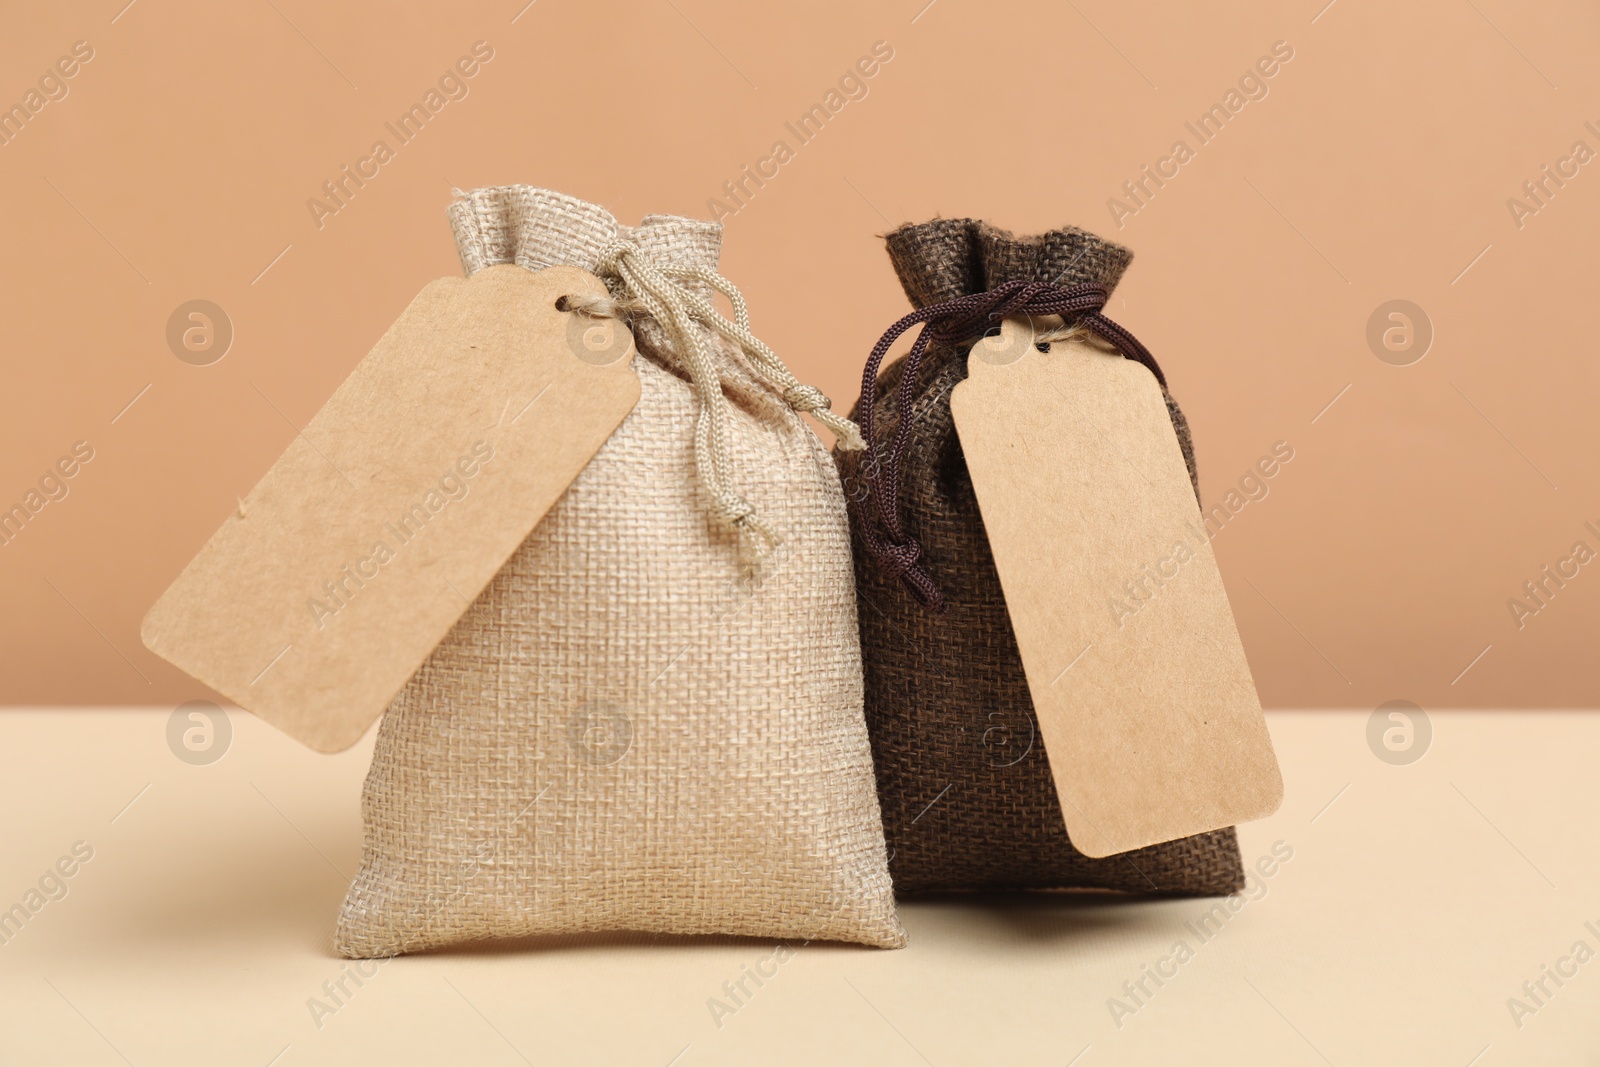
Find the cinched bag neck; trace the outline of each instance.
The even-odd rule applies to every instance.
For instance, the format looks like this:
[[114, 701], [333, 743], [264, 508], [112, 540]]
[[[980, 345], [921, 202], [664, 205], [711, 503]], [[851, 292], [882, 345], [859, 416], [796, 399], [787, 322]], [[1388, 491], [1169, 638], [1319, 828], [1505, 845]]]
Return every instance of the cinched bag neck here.
[[[1048, 283], [1013, 281], [988, 291], [961, 296], [925, 306], [903, 317], [886, 331], [874, 347], [863, 369], [862, 390], [857, 412], [866, 457], [863, 480], [868, 490], [858, 525], [864, 543], [887, 575], [899, 578], [920, 604], [941, 615], [948, 609], [943, 594], [921, 558], [921, 544], [906, 532], [899, 500], [901, 470], [911, 441], [918, 374], [930, 344], [945, 348], [967, 347], [1006, 318], [1061, 316], [1069, 323], [1098, 335], [1126, 357], [1148, 367], [1166, 392], [1166, 378], [1152, 355], [1134, 335], [1102, 313], [1109, 291], [1097, 284], [1061, 286]], [[905, 360], [895, 397], [897, 418], [894, 433], [881, 459], [875, 436], [874, 402], [880, 365], [895, 341], [918, 323], [923, 326]]]
[[[634, 329], [643, 351], [688, 381], [700, 404], [695, 439], [697, 476], [709, 494], [714, 519], [738, 531], [742, 547], [753, 548], [758, 559], [776, 538], [736, 487], [728, 458], [729, 406], [723, 387], [741, 397], [759, 385], [793, 411], [811, 413], [835, 433], [843, 450], [860, 449], [860, 436], [853, 422], [832, 413], [826, 395], [797, 381], [771, 349], [752, 334], [744, 300], [735, 287], [716, 272], [722, 232], [720, 223], [669, 215], [646, 215], [637, 227], [622, 225], [605, 207], [551, 190], [514, 184], [462, 192], [448, 210], [464, 269], [468, 275], [496, 264], [513, 263], [534, 271], [557, 265], [572, 265], [601, 275], [612, 296], [572, 298], [569, 307], [587, 315], [621, 319], [631, 327], [649, 326], [648, 333]], [[721, 334], [747, 357], [736, 367], [730, 353], [709, 346], [705, 331]], [[719, 291], [733, 304], [733, 322], [718, 313], [709, 301]]]
[[[856, 423], [832, 412], [830, 399], [814, 387], [801, 383], [768, 346], [752, 333], [746, 302], [737, 287], [710, 267], [657, 264], [630, 241], [614, 241], [601, 251], [595, 272], [608, 286], [614, 297], [569, 298], [567, 307], [579, 313], [631, 322], [645, 314], [666, 328], [688, 370], [691, 385], [700, 403], [695, 436], [696, 468], [716, 520], [734, 529], [757, 560], [778, 544], [778, 538], [736, 486], [728, 446], [728, 405], [717, 355], [707, 345], [702, 329], [721, 335], [742, 350], [755, 376], [797, 413], [810, 413], [835, 434], [840, 450], [858, 451], [865, 446]], [[733, 321], [725, 317], [704, 296], [683, 282], [698, 282], [728, 299], [734, 311]]]

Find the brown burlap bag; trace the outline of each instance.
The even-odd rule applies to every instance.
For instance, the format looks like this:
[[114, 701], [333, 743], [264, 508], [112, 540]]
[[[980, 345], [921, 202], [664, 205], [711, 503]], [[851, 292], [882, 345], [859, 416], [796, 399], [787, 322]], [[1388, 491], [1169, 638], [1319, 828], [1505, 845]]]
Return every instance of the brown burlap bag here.
[[[869, 550], [861, 526], [875, 519], [866, 486], [872, 479], [861, 453], [836, 452], [852, 508], [866, 685], [866, 707], [894, 884], [899, 893], [953, 889], [1096, 888], [1146, 893], [1227, 894], [1243, 886], [1243, 875], [1235, 832], [1230, 828], [1102, 859], [1086, 858], [1068, 838], [1006, 605], [950, 409], [951, 390], [967, 376], [967, 346], [929, 348], [913, 388], [911, 443], [900, 469], [899, 507], [906, 534], [921, 546], [920, 563], [942, 591], [946, 613], [931, 611]], [[1014, 282], [1094, 283], [1111, 290], [1132, 258], [1128, 250], [1072, 227], [1024, 239], [971, 219], [940, 220], [901, 227], [887, 236], [888, 253], [912, 305], [919, 308]], [[871, 388], [877, 442], [890, 440], [899, 421], [895, 395], [905, 366], [904, 359], [884, 369]], [[1180, 409], [1168, 394], [1166, 403], [1193, 480], [1195, 471], [1192, 441]]]
[[[716, 521], [695, 446], [701, 397], [668, 330], [638, 321], [640, 402], [390, 706], [382, 722], [362, 800], [365, 835], [360, 869], [342, 909], [335, 945], [347, 957], [387, 956], [478, 939], [607, 930], [844, 940], [894, 948], [906, 940], [894, 910], [862, 710], [861, 672], [846, 512], [834, 464], [794, 408], [817, 393], [774, 391], [734, 344], [704, 333], [726, 400], [727, 473], [775, 544], [752, 566], [733, 527]], [[527, 186], [466, 193], [450, 213], [466, 272], [510, 261], [534, 270], [561, 263], [599, 271], [623, 241], [639, 261], [666, 269], [716, 266], [720, 225], [659, 215], [625, 228], [600, 207]]]

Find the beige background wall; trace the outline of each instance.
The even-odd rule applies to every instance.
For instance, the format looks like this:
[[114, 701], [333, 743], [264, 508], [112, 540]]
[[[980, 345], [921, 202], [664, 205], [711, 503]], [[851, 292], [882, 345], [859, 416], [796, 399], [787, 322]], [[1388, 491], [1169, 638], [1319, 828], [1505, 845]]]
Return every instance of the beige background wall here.
[[[19, 101], [81, 40], [94, 52], [1, 149], [0, 508], [16, 504], [82, 440], [94, 454], [0, 552], [0, 703], [174, 703], [206, 692], [144, 651], [136, 634], [142, 613], [426, 280], [459, 270], [443, 213], [452, 187], [529, 181], [604, 203], [629, 223], [648, 211], [706, 216], [725, 183], [787, 141], [794, 157], [727, 222], [725, 270], [750, 297], [758, 332], [847, 409], [866, 350], [904, 306], [876, 235], [903, 221], [971, 214], [1028, 232], [1071, 221], [1129, 244], [1138, 257], [1108, 310], [1156, 352], [1196, 430], [1206, 500], [1216, 502], [1279, 440], [1296, 456], [1214, 541], [1264, 701], [1273, 706], [1366, 706], [1405, 697], [1428, 707], [1600, 705], [1600, 564], [1585, 566], [1519, 629], [1506, 602], [1581, 540], [1600, 552], [1594, 397], [1600, 385], [1591, 332], [1600, 166], [1586, 165], [1519, 221], [1506, 202], [1582, 142], [1598, 153], [1600, 15], [1588, 4], [1515, 5], [1504, 0], [1239, 4], [1222, 13], [1177, 4], [908, 2], [757, 5], [705, 0], [408, 5], [112, 0], [14, 11], [0, 40], [0, 106]], [[164, 336], [173, 309], [194, 298], [219, 304], [236, 332], [226, 357], [205, 367], [179, 361]], [[1425, 358], [1404, 367], [1381, 362], [1366, 341], [1369, 316], [1394, 298], [1419, 304], [1435, 331]], [[494, 53], [409, 144], [385, 130], [480, 40]], [[785, 130], [881, 40], [894, 54], [809, 144]], [[1294, 54], [1204, 146], [1188, 128], [1282, 40]], [[337, 213], [315, 220], [306, 202], [384, 138], [396, 153]], [[1136, 211], [1115, 220], [1107, 202], [1184, 139], [1194, 154]]]

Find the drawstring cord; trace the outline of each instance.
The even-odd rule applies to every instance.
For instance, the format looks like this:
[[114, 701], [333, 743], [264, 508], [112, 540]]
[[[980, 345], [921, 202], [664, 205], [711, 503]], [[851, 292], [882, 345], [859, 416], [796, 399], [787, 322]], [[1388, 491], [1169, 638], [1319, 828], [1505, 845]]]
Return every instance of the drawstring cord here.
[[[700, 480], [708, 495], [714, 518], [735, 530], [758, 560], [779, 543], [771, 528], [757, 516], [755, 508], [736, 488], [727, 441], [727, 403], [716, 361], [697, 324], [731, 341], [744, 352], [757, 378], [779, 395], [794, 412], [810, 413], [836, 435], [839, 449], [856, 452], [866, 447], [857, 424], [832, 412], [830, 399], [814, 387], [801, 383], [769, 347], [752, 333], [745, 298], [731, 282], [709, 267], [676, 267], [652, 263], [633, 243], [618, 241], [604, 248], [595, 270], [618, 297], [568, 296], [566, 308], [593, 317], [617, 318], [627, 322], [643, 313], [667, 328], [686, 367], [700, 406], [695, 435], [695, 457]], [[727, 298], [735, 314], [730, 322], [702, 295], [679, 283], [686, 280], [700, 282]]]
[[[1013, 281], [990, 290], [929, 305], [905, 315], [882, 335], [865, 364], [857, 413], [867, 456], [864, 480], [868, 491], [857, 526], [863, 541], [888, 577], [900, 579], [920, 604], [940, 615], [948, 609], [941, 590], [921, 560], [922, 545], [905, 532], [899, 501], [901, 467], [910, 445], [915, 387], [922, 360], [930, 344], [953, 349], [968, 345], [1005, 318], [1060, 315], [1067, 323], [1037, 336], [1038, 343], [1067, 338], [1084, 328], [1108, 342], [1123, 355], [1148, 367], [1166, 391], [1166, 379], [1151, 353], [1130, 332], [1101, 313], [1109, 294], [1101, 285], [1083, 284], [1066, 287], [1046, 283]], [[890, 348], [901, 335], [920, 322], [923, 326], [905, 360], [895, 399], [898, 420], [884, 459], [880, 463], [876, 451], [874, 407], [879, 369]]]

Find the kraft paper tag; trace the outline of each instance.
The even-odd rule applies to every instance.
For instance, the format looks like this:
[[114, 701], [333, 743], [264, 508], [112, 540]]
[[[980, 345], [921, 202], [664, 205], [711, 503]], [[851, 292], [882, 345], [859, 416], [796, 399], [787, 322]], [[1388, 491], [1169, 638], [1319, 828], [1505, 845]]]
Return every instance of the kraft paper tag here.
[[1102, 857], [1264, 817], [1282, 802], [1282, 782], [1256, 691], [1159, 383], [1145, 366], [1086, 343], [1059, 340], [1040, 353], [1028, 322], [1006, 320], [999, 334], [976, 343], [969, 357], [969, 377], [952, 392], [951, 406], [1004, 592], [1070, 839], [1087, 856]]
[[607, 292], [595, 276], [568, 266], [535, 272], [502, 264], [465, 279], [441, 279], [426, 286], [146, 615], [141, 634], [147, 648], [314, 749], [336, 752], [356, 742], [638, 402], [632, 335], [619, 321], [590, 319], [555, 307], [562, 295]]

